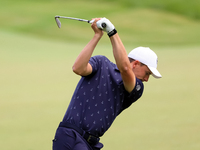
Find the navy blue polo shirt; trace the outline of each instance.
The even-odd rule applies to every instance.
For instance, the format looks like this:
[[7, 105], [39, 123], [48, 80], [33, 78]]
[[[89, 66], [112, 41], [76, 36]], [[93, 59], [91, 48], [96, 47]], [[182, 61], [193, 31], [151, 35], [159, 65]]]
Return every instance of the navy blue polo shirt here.
[[114, 120], [122, 111], [130, 106], [134, 102], [139, 98], [140, 98], [143, 92], [143, 84], [140, 80], [136, 78], [136, 85], [132, 92], [128, 93], [125, 89], [123, 83], [119, 70], [116, 65], [117, 64], [111, 63], [109, 59], [104, 56], [95, 56], [90, 59], [89, 63], [91, 64], [93, 70], [91, 74], [87, 76], [81, 78], [76, 88], [68, 108], [65, 115], [63, 119], [64, 122], [69, 122], [81, 128], [85, 131], [89, 133], [98, 137], [102, 136], [105, 132], [110, 127]]

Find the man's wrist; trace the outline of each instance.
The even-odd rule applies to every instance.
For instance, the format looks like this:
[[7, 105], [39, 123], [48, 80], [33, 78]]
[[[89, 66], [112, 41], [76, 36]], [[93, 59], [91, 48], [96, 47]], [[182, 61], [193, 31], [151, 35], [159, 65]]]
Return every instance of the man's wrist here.
[[94, 34], [94, 38], [102, 39], [101, 38], [103, 35], [103, 31], [102, 34], [98, 33], [96, 33]]
[[110, 37], [116, 34], [117, 32], [118, 31], [114, 28], [112, 31], [107, 34], [109, 37]]

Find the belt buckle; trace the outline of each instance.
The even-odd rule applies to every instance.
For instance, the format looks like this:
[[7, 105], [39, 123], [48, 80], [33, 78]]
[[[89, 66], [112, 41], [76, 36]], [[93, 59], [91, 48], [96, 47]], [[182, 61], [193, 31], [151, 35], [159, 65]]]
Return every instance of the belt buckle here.
[[92, 135], [89, 135], [87, 139], [87, 141], [89, 144], [96, 145], [99, 141], [100, 139]]
[[93, 136], [91, 135], [90, 134], [87, 140], [88, 143], [92, 143], [93, 142], [89, 140], [91, 140]]

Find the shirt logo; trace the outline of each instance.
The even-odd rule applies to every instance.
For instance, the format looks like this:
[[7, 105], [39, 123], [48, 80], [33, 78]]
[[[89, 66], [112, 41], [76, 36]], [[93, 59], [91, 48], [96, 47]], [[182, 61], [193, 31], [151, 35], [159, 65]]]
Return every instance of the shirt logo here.
[[141, 86], [139, 85], [138, 86], [137, 84], [136, 89], [138, 92], [141, 88]]

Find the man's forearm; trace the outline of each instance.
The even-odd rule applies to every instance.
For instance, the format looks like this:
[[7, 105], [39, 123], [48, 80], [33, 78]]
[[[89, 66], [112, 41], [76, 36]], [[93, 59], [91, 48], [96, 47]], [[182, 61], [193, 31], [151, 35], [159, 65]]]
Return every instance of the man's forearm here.
[[117, 32], [116, 34], [111, 37], [110, 38], [113, 49], [113, 52], [114, 56], [117, 66], [120, 71], [120, 72], [129, 68], [130, 68], [130, 62], [129, 62], [127, 54], [124, 46]]
[[97, 34], [95, 34], [93, 38], [91, 40], [84, 48], [80, 53], [75, 61], [74, 66], [73, 64], [73, 68], [72, 66], [74, 72], [80, 75], [86, 75], [88, 74], [87, 70], [88, 72], [88, 63], [96, 46], [99, 41], [101, 38], [101, 36]]

